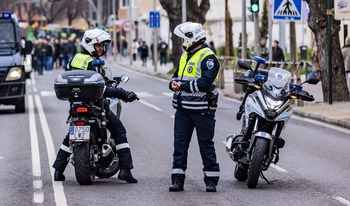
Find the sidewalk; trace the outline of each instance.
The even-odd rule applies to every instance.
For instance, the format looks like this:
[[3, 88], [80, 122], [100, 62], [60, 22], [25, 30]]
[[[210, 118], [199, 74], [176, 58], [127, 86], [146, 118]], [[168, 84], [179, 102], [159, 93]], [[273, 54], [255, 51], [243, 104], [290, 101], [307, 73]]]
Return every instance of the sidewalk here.
[[[323, 102], [323, 95], [322, 91], [321, 82], [316, 85], [312, 85], [304, 84], [303, 89], [307, 91], [315, 97], [315, 101], [311, 102], [304, 102], [304, 107], [299, 107], [295, 105], [293, 108], [293, 114], [306, 118], [308, 118], [349, 129], [350, 129], [350, 102], [333, 102], [332, 106], [327, 103]], [[167, 63], [165, 67], [165, 65], [160, 66], [158, 61], [157, 70], [158, 71], [154, 71], [154, 67], [152, 64], [152, 60], [148, 60], [147, 67], [142, 67], [142, 63], [139, 58], [130, 65], [130, 57], [122, 57], [118, 56], [116, 59], [116, 62], [113, 62], [113, 57], [109, 56], [107, 60], [106, 59], [107, 64], [113, 64], [146, 74], [156, 76], [170, 80], [173, 74], [168, 74], [169, 70], [173, 69], [173, 63]], [[234, 95], [233, 92], [233, 70], [224, 70], [225, 84], [225, 88], [220, 91], [225, 96], [237, 99], [239, 100], [242, 96]], [[306, 78], [304, 74], [302, 77], [302, 81]]]

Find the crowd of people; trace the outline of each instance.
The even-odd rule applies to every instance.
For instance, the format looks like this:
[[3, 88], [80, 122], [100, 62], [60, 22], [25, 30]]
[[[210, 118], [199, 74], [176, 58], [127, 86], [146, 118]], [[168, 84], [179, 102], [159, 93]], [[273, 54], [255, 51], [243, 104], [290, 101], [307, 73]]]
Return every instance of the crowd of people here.
[[40, 38], [33, 40], [33, 49], [31, 53], [32, 55], [32, 66], [34, 70], [38, 72], [39, 75], [43, 75], [45, 71], [46, 72], [51, 73], [53, 69], [62, 69], [66, 68], [70, 59], [77, 53], [81, 52], [82, 49], [79, 37], [74, 40], [70, 39], [58, 39]]

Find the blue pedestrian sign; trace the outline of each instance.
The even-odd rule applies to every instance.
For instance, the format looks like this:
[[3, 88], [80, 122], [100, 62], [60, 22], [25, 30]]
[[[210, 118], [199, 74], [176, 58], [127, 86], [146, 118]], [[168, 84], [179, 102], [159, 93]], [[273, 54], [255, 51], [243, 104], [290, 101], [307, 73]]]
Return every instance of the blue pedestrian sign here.
[[150, 11], [149, 22], [150, 28], [160, 28], [160, 13], [157, 11]]
[[302, 8], [302, 0], [274, 0], [273, 19], [275, 20], [294, 21], [299, 21], [301, 20]]

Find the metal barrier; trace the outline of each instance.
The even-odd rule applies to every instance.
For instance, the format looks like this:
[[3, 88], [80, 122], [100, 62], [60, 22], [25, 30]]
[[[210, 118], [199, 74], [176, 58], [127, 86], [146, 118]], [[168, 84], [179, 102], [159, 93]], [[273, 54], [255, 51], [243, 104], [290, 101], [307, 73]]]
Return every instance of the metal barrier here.
[[237, 59], [238, 61], [238, 57], [232, 57], [220, 56], [218, 58], [220, 62], [219, 78], [218, 81], [218, 88], [223, 89], [225, 88], [225, 83], [224, 70], [226, 69], [230, 69], [234, 68], [234, 64], [235, 66]]
[[[268, 70], [272, 67], [277, 67], [282, 68], [288, 70], [291, 74], [291, 81], [292, 83], [301, 84], [301, 72], [303, 68], [304, 64], [304, 62], [282, 62], [268, 61], [264, 64], [260, 64], [259, 68], [268, 69]], [[246, 62], [250, 63], [251, 67], [255, 68], [256, 63], [254, 60], [250, 59], [236, 59], [235, 65], [233, 69], [233, 75], [234, 79], [239, 77], [243, 75], [247, 71], [239, 67], [238, 62]], [[233, 92], [236, 94], [243, 94], [242, 85], [237, 84], [233, 82]], [[303, 106], [303, 101], [299, 100], [298, 99], [297, 104], [299, 106]]]

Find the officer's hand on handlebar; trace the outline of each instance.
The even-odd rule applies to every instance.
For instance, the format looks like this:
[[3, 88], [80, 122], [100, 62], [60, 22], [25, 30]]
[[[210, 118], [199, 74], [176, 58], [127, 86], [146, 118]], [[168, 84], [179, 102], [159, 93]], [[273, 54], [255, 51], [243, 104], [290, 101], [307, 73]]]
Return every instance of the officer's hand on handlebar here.
[[139, 100], [138, 96], [133, 92], [131, 91], [126, 91], [125, 94], [125, 96], [122, 100], [126, 102], [132, 102], [136, 100]]

